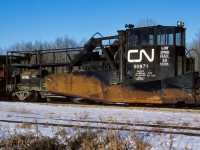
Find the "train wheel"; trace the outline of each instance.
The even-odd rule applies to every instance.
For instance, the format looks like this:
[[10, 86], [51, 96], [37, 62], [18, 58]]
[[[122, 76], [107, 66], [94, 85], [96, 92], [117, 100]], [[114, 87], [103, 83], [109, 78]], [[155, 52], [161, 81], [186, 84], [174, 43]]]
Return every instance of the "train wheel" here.
[[30, 96], [26, 99], [28, 100], [26, 101], [35, 102], [39, 100], [39, 93], [36, 91], [31, 91], [31, 92]]
[[12, 93], [11, 96], [10, 96], [13, 101], [18, 101], [19, 100], [15, 93]]

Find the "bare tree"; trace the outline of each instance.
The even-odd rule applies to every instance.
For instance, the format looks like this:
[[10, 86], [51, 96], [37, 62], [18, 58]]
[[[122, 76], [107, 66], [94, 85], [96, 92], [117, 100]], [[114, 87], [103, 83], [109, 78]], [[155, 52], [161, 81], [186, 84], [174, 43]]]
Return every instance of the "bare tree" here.
[[80, 46], [84, 46], [84, 45], [88, 40], [89, 39], [83, 38], [82, 38], [79, 43]]
[[63, 40], [64, 44], [64, 46], [69, 48], [76, 47], [80, 46], [81, 45], [77, 43], [76, 40], [72, 39], [67, 36], [65, 36]]
[[195, 37], [191, 43], [189, 44], [187, 52], [188, 55], [186, 56], [191, 57], [195, 59], [195, 70], [196, 70], [198, 71], [200, 67], [200, 31], [199, 29], [195, 35]]
[[135, 25], [138, 27], [144, 27], [153, 26], [157, 25], [155, 20], [151, 18], [147, 17], [147, 18], [139, 20], [137, 24]]
[[54, 46], [56, 49], [60, 49], [65, 47], [63, 45], [64, 41], [63, 43], [63, 38], [59, 37], [60, 38], [56, 38], [54, 42]]
[[28, 42], [24, 44], [24, 50], [27, 51], [33, 51], [34, 50], [33, 47], [33, 43], [32, 42]]
[[42, 50], [43, 48], [43, 43], [40, 41], [36, 40], [34, 44], [33, 48], [37, 50]]
[[198, 31], [195, 35], [195, 39], [193, 39], [193, 40], [189, 45], [189, 49], [195, 49], [199, 51], [200, 53], [200, 30], [198, 30]]

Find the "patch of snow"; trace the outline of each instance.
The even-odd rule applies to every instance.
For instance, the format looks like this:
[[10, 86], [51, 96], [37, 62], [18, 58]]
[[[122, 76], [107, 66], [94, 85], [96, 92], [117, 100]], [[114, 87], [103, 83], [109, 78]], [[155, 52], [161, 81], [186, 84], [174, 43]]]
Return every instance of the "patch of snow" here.
[[[63, 123], [73, 123], [71, 122], [63, 121], [66, 119], [72, 119], [76, 120], [83, 119], [93, 121], [108, 121], [129, 123], [141, 123], [158, 124], [175, 125], [177, 126], [186, 125], [190, 127], [200, 127], [200, 113], [186, 112], [161, 111], [157, 110], [146, 110], [134, 109], [128, 109], [125, 107], [102, 107], [94, 106], [68, 105], [47, 105], [35, 103], [24, 103], [12, 102], [14, 103], [6, 102], [0, 102], [0, 120], [15, 120], [27, 122], [29, 121], [33, 121], [62, 124]], [[200, 149], [200, 137], [180, 135], [161, 134], [157, 135], [150, 133], [138, 133], [146, 140], [151, 143], [152, 147], [151, 149], [153, 150], [168, 149], [172, 148], [177, 149], [189, 149], [196, 150]], [[0, 122], [1, 130], [1, 137], [8, 129], [11, 133], [15, 131], [17, 124], [11, 124]], [[53, 136], [55, 128], [44, 126], [38, 126], [37, 130], [39, 130], [41, 134], [48, 136]], [[33, 133], [36, 129], [30, 129]], [[71, 129], [66, 129], [71, 133]], [[128, 133], [124, 131], [124, 136]]]

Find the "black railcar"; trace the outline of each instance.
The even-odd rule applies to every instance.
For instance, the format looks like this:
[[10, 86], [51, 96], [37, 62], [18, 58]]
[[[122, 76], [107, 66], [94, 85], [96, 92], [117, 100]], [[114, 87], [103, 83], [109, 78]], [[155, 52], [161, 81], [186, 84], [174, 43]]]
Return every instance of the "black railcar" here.
[[[199, 70], [194, 70], [194, 59], [186, 57], [185, 38], [185, 29], [182, 22], [178, 22], [178, 26], [156, 26], [133, 28], [133, 25], [125, 25], [129, 28], [125, 30], [120, 30], [116, 36], [104, 37], [97, 38], [93, 37], [86, 43], [81, 54], [76, 57], [69, 65], [70, 68], [77, 67], [82, 68], [78, 70], [73, 70], [63, 73], [58, 73], [47, 76], [45, 84], [48, 90], [54, 93], [58, 93], [62, 95], [67, 95], [85, 98], [107, 103], [144, 103], [161, 104], [188, 103], [199, 103]], [[102, 52], [97, 60], [93, 60], [94, 52], [95, 48], [100, 48]], [[113, 44], [104, 45], [106, 40], [115, 40]]]
[[119, 30], [117, 35], [113, 36], [104, 37], [97, 33], [101, 36], [96, 38], [96, 34], [82, 47], [74, 48], [26, 51], [11, 51], [7, 52], [6, 61], [3, 62], [8, 70], [4, 81], [6, 81], [4, 87], [6, 93], [14, 96], [21, 100], [38, 100], [42, 98], [60, 97], [70, 96], [84, 98], [106, 103], [140, 103], [163, 104], [185, 103], [196, 104], [200, 104], [199, 95], [199, 70], [194, 69], [195, 60], [186, 55], [185, 40], [185, 34], [186, 30], [183, 26], [183, 22], [178, 22], [178, 26], [154, 26], [134, 28], [133, 25], [126, 25], [127, 30]]

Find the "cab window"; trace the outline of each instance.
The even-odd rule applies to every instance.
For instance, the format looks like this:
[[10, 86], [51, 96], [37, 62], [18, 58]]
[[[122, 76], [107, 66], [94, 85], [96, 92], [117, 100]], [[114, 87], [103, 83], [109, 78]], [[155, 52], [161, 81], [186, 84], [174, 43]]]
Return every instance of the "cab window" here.
[[174, 44], [173, 40], [174, 42], [174, 38], [173, 34], [174, 36], [173, 28], [159, 28], [157, 32], [157, 45], [172, 45]]

